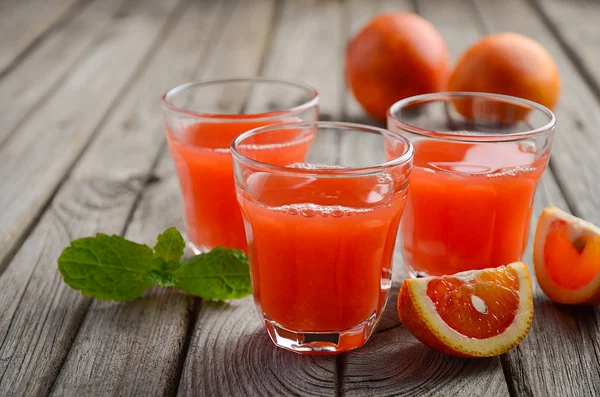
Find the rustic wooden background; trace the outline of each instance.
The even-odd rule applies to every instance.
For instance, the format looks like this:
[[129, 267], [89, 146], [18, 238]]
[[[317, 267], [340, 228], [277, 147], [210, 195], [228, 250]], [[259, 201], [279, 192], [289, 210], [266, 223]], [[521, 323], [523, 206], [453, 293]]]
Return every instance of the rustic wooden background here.
[[[84, 297], [64, 285], [55, 265], [59, 253], [72, 239], [103, 231], [150, 243], [166, 226], [181, 225], [180, 200], [176, 177], [164, 140], [158, 97], [170, 87], [191, 80], [257, 75], [303, 81], [316, 87], [322, 95], [322, 119], [370, 122], [344, 87], [343, 56], [346, 39], [374, 14], [392, 10], [416, 11], [435, 24], [448, 41], [453, 58], [484, 33], [516, 31], [537, 39], [554, 55], [562, 75], [563, 91], [550, 169], [545, 174], [536, 199], [534, 220], [545, 205], [553, 204], [600, 225], [600, 1], [588, 0], [414, 0], [242, 0], [207, 1], [181, 0], [0, 0], [0, 396], [34, 396], [265, 395], [434, 395], [587, 396], [600, 394], [600, 311], [552, 304], [535, 285], [535, 321], [531, 333], [518, 348], [500, 357], [477, 360], [456, 359], [439, 354], [421, 345], [398, 323], [393, 294], [386, 317], [369, 343], [358, 351], [333, 357], [305, 357], [274, 348], [263, 330], [250, 298], [228, 304], [204, 302], [170, 291], [151, 291], [142, 299], [128, 303], [101, 302]], [[397, 257], [396, 280], [401, 276]]]

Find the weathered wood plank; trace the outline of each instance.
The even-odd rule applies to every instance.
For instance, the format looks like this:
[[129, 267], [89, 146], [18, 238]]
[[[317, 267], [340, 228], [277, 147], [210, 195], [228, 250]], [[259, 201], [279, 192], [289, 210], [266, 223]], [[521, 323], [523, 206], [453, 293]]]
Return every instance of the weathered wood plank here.
[[[376, 332], [364, 347], [348, 354], [343, 360], [344, 364], [342, 390], [344, 395], [487, 395], [491, 396], [508, 395], [508, 390], [503, 374], [500, 360], [496, 358], [481, 360], [462, 360], [436, 353], [423, 345], [410, 334], [399, 322], [396, 305], [399, 287], [406, 275], [403, 265], [400, 242], [397, 244], [394, 260], [394, 281], [386, 309]], [[445, 22], [439, 27], [443, 34], [449, 33], [448, 38], [450, 50], [454, 58], [459, 51], [459, 47], [465, 43], [474, 41], [479, 35], [471, 20], [473, 10], [458, 2], [417, 2], [418, 9], [430, 20], [441, 19]], [[413, 3], [409, 1], [369, 2], [351, 1], [349, 11], [351, 33], [356, 31], [373, 16], [381, 12], [396, 11], [413, 11]], [[351, 120], [369, 120], [359, 106], [352, 98], [346, 101], [345, 112]]]
[[493, 396], [508, 395], [505, 381], [497, 358], [472, 360], [449, 357], [426, 348], [403, 327], [400, 326], [374, 334], [366, 346], [348, 355], [346, 367], [344, 372], [343, 395], [352, 396], [370, 395], [375, 396], [446, 396], [450, 395], [465, 396]]
[[[335, 358], [300, 356], [275, 347], [270, 341], [255, 309], [253, 299], [249, 298], [225, 304], [208, 302], [203, 303], [190, 345], [179, 390], [179, 395], [279, 395], [283, 394], [304, 395], [334, 395], [336, 388]], [[277, 14], [277, 24], [273, 29], [273, 36], [261, 74], [269, 77], [306, 82], [316, 87], [329, 104], [324, 106], [330, 117], [340, 114], [341, 80], [334, 58], [341, 51], [340, 16], [340, 5], [336, 1], [285, 1]], [[253, 69], [247, 69], [245, 75], [261, 72], [258, 62]]]
[[594, 86], [596, 95], [600, 95], [600, 31], [596, 25], [600, 19], [600, 2], [592, 0], [573, 0], [569, 1], [551, 0], [536, 0], [535, 4], [549, 21], [554, 31], [559, 35], [559, 39], [565, 43], [571, 57], [576, 59], [577, 63], [582, 66], [586, 74], [592, 78], [586, 81]]
[[[149, 291], [141, 300], [125, 303], [93, 301], [54, 385], [52, 395], [60, 396], [90, 395], [101, 390], [103, 395], [161, 395], [174, 394], [178, 386], [187, 330], [191, 323], [192, 299], [186, 295], [162, 289]], [[223, 3], [209, 2], [192, 2], [180, 11], [181, 17], [173, 21], [174, 27], [153, 58], [148, 68], [104, 126], [90, 151], [78, 165], [68, 186], [72, 188], [89, 180], [102, 181], [108, 172], [118, 187], [124, 181], [133, 179], [144, 180], [163, 144], [164, 128], [158, 113], [158, 97], [168, 89], [192, 78], [201, 59], [207, 56], [211, 36], [222, 20]], [[151, 184], [140, 201], [141, 207], [135, 213], [131, 224], [127, 226], [127, 237], [133, 240], [153, 244], [157, 235], [169, 226], [181, 226], [176, 220], [180, 219], [179, 190], [174, 177], [168, 190], [158, 190]], [[105, 217], [117, 218], [123, 227], [139, 191], [134, 188], [120, 198], [122, 206], [112, 202], [112, 195], [99, 198]], [[155, 198], [168, 199], [163, 207], [155, 207]], [[69, 228], [73, 222], [81, 222], [68, 217], [66, 224]], [[105, 160], [110, 154], [111, 161], [108, 165]]]
[[[554, 56], [563, 77], [563, 95], [556, 113], [559, 121], [552, 152], [552, 172], [547, 171], [539, 187], [533, 214], [534, 225], [531, 230], [530, 245], [525, 260], [532, 265], [531, 246], [535, 224], [542, 208], [552, 203], [568, 210], [567, 205], [578, 214], [580, 210], [591, 219], [600, 219], [600, 214], [594, 206], [594, 192], [588, 184], [598, 186], [598, 180], [595, 174], [597, 156], [592, 154], [589, 143], [591, 127], [597, 124], [600, 109], [592, 94], [549, 31], [529, 4], [523, 1], [509, 0], [500, 5], [493, 2], [474, 2], [487, 32], [515, 31], [529, 36], [541, 42]], [[551, 395], [581, 395], [598, 394], [600, 386], [600, 368], [598, 344], [599, 334], [596, 310], [588, 308], [567, 308], [550, 302], [535, 283], [534, 288], [535, 315], [533, 328], [529, 336], [520, 346], [503, 357], [504, 368], [514, 393], [518, 395], [544, 394]], [[557, 177], [561, 190], [557, 185], [552, 175]], [[577, 202], [570, 201], [569, 197], [577, 197]]]
[[[74, 65], [83, 60], [92, 41], [109, 23], [118, 18], [118, 11], [124, 0], [104, 0], [94, 2], [73, 17], [74, 18], [51, 34], [15, 68], [0, 80], [0, 134], [0, 146], [6, 140], [19, 124], [32, 115], [36, 106], [53, 93], [57, 86], [70, 70], [74, 69]], [[41, 4], [50, 4], [54, 2], [37, 2]], [[1, 40], [3, 44], [5, 40], [0, 31]], [[19, 1], [11, 1], [10, 4], [19, 4]], [[5, 27], [0, 21], [0, 26]], [[0, 10], [0, 15], [4, 16]]]
[[342, 57], [344, 42], [342, 36], [342, 17], [340, 3], [333, 1], [309, 0], [305, 1], [285, 1], [280, 16], [280, 21], [273, 33], [273, 42], [269, 49], [269, 55], [265, 60], [262, 76], [294, 81], [311, 85], [318, 90], [321, 97], [320, 116], [321, 120], [333, 119], [339, 120], [342, 103], [343, 83], [343, 76], [341, 72], [343, 68]]
[[0, 267], [2, 266], [39, 215], [70, 168], [80, 155], [106, 114], [135, 77], [138, 69], [145, 64], [143, 57], [154, 42], [161, 27], [174, 4], [175, 0], [144, 3], [128, 2], [119, 15], [123, 17], [110, 24], [94, 41], [85, 60], [72, 70], [51, 99], [46, 102], [20, 126], [19, 131], [0, 148], [0, 190], [0, 207], [4, 209], [0, 214]]
[[[600, 2], [579, 0], [560, 3], [554, 0], [544, 0], [535, 2], [567, 48], [567, 52], [576, 62], [586, 76], [585, 82], [591, 86], [597, 99], [600, 95], [600, 54], [599, 35], [596, 26], [600, 17]], [[588, 309], [575, 310], [580, 327], [585, 329], [596, 343], [588, 347], [595, 350], [596, 357], [596, 372], [599, 372], [600, 357], [600, 310], [596, 309], [592, 316]], [[592, 208], [582, 208], [576, 205], [578, 197], [569, 195], [569, 203], [571, 207], [578, 216], [599, 222], [598, 207]], [[575, 126], [581, 128], [584, 132], [589, 129], [596, 131], [595, 125], [583, 125], [574, 119]], [[587, 144], [593, 147], [596, 138], [588, 135]], [[592, 165], [588, 165], [589, 170], [597, 170]], [[596, 115], [600, 114], [600, 110], [596, 109]], [[588, 196], [596, 193], [588, 192]], [[579, 181], [579, 175], [574, 180]], [[588, 100], [587, 96], [581, 100]], [[597, 122], [598, 118], [593, 120]], [[596, 185], [598, 181], [596, 176]]]
[[[98, 130], [98, 136], [52, 204], [0, 280], [0, 395], [45, 394], [61, 363], [91, 301], [65, 287], [57, 275], [54, 260], [71, 238], [99, 231], [120, 233], [163, 138], [156, 115], [157, 105], [151, 103], [156, 94], [144, 73], [133, 97], [125, 98], [105, 125]], [[151, 292], [145, 299], [128, 304], [93, 303], [53, 392], [57, 395], [106, 391], [125, 395], [174, 392], [181, 343], [185, 346], [186, 328], [194, 320], [190, 299], [178, 294]], [[335, 365], [332, 359], [302, 357], [277, 350], [269, 341], [249, 299], [228, 304], [204, 303], [186, 361], [180, 394], [335, 394]], [[495, 360], [467, 361], [450, 359], [425, 349], [398, 324], [393, 295], [386, 313], [386, 323], [363, 350], [348, 354], [342, 391], [352, 395], [379, 394], [507, 394]], [[536, 288], [536, 314], [533, 331], [522, 345], [504, 358], [515, 394], [598, 395], [598, 387], [598, 344], [593, 344], [596, 317], [586, 309], [569, 310], [552, 304]], [[150, 242], [159, 230], [181, 220], [175, 204], [180, 201], [177, 182], [170, 160], [164, 155], [158, 170], [160, 181], [146, 189], [128, 232], [130, 237]], [[327, 103], [344, 103], [338, 79], [332, 79], [326, 65], [300, 78], [285, 70], [305, 70], [304, 66], [293, 63], [283, 38], [278, 50], [268, 58], [264, 70], [272, 76], [310, 82], [320, 91], [334, 94]], [[261, 40], [250, 34], [240, 37], [232, 32], [232, 22], [244, 14], [244, 23], [256, 27], [250, 12], [237, 12], [219, 36], [215, 52], [239, 53], [227, 44], [237, 36], [251, 60], [256, 56], [251, 43]], [[215, 56], [206, 58], [205, 78], [253, 74], [261, 66], [254, 64], [241, 73], [233, 60]], [[437, 18], [452, 14], [459, 26], [439, 29], [464, 38], [458, 30], [476, 32], [475, 26], [461, 20], [463, 6], [471, 16], [471, 7], [459, 4], [446, 11], [441, 5], [427, 6], [425, 0], [418, 4], [421, 11], [438, 7]], [[549, 172], [540, 186], [534, 219], [545, 204], [566, 205]], [[305, 10], [303, 5], [285, 3], [280, 17], [297, 23], [298, 17], [289, 8]], [[327, 115], [355, 114], [343, 108], [325, 106]], [[174, 61], [169, 67], [180, 67], [183, 76], [190, 65]], [[333, 45], [318, 43], [334, 58]], [[327, 4], [324, 8], [338, 11], [339, 5]], [[294, 48], [306, 48], [301, 38]], [[35, 377], [18, 371], [37, 371]], [[562, 345], [570, 347], [570, 352], [555, 348]], [[282, 32], [297, 31], [286, 25]], [[450, 49], [460, 47], [450, 39]], [[311, 56], [301, 61], [311, 63]]]
[[452, 62], [454, 62], [465, 49], [479, 39], [482, 31], [476, 10], [461, 0], [446, 0], [442, 2], [438, 2], [430, 0], [417, 0], [417, 7], [420, 14], [434, 25], [442, 34], [446, 40]]
[[543, 208], [549, 205], [555, 205], [568, 211], [568, 207], [555, 180], [550, 172], [546, 172], [538, 188], [533, 211], [529, 245], [523, 260], [530, 265], [534, 295], [535, 314], [532, 328], [529, 335], [519, 346], [502, 357], [503, 366], [513, 395], [539, 395], [578, 396], [597, 395], [600, 391], [600, 368], [594, 350], [598, 343], [596, 338], [590, 335], [586, 318], [594, 318], [593, 309], [569, 307], [552, 303], [545, 295], [535, 280], [532, 258], [532, 247], [536, 223]]
[[[138, 155], [139, 170], [128, 175], [117, 173], [127, 169], [119, 159], [130, 160], [134, 155], [136, 144], [148, 140], [148, 131], [141, 122], [137, 140], [129, 138], [118, 128], [104, 132], [123, 145], [119, 148], [98, 145], [88, 155], [93, 157], [88, 164], [93, 164], [96, 178], [80, 170], [73, 173], [80, 176], [78, 180], [68, 179], [47, 211], [0, 278], [0, 305], [3, 309], [0, 318], [0, 395], [46, 395], [55, 379], [89, 304], [90, 300], [65, 286], [56, 268], [56, 259], [61, 251], [73, 238], [91, 234], [99, 230], [109, 233], [121, 233], [132, 206], [162, 141], [155, 138], [156, 152], [147, 154], [145, 163], [142, 155]], [[105, 36], [106, 45], [98, 48], [100, 65], [106, 65], [106, 58], [115, 57], [134, 63], [145, 53], [164, 27], [168, 16], [174, 8], [175, 2], [155, 1], [133, 4], [130, 10], [134, 15], [123, 20], [119, 28], [113, 27], [107, 33], [114, 39]], [[134, 51], [130, 48], [132, 42], [120, 35], [130, 35], [141, 48]], [[89, 69], [72, 74], [86, 84], [85, 75]], [[99, 90], [91, 90], [85, 104], [90, 105]], [[131, 73], [132, 69], [119, 63], [120, 71]], [[104, 87], [115, 94], [119, 87]], [[115, 44], [112, 39], [123, 43], [124, 47]], [[106, 175], [115, 171], [113, 179]], [[67, 100], [77, 100], [70, 95]], [[132, 55], [124, 56], [128, 50]], [[53, 148], [47, 142], [47, 149]], [[90, 77], [99, 77], [92, 73]], [[155, 137], [159, 136], [156, 128]]]
[[69, 13], [77, 4], [80, 0], [63, 0], [49, 1], [21, 0], [19, 1], [5, 1], [0, 4], [0, 36], [2, 44], [0, 48], [0, 77], [8, 66], [18, 58], [26, 49], [58, 23], [68, 17]]
[[[271, 342], [258, 316], [252, 298], [242, 300], [229, 303], [208, 302], [203, 304], [198, 323], [199, 327], [192, 340], [179, 395], [214, 396], [257, 396], [302, 395], [327, 396], [335, 394], [335, 358], [323, 356], [304, 356], [282, 350]], [[195, 368], [197, 372], [189, 372], [187, 368]]]

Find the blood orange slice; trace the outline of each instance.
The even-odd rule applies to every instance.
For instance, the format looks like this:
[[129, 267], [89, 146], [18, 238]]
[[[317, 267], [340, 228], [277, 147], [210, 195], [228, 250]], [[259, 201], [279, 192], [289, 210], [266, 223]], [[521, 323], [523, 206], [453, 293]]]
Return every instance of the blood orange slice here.
[[518, 345], [528, 333], [533, 319], [533, 308], [531, 283], [527, 266], [519, 261], [509, 265], [496, 268], [463, 272], [452, 275], [405, 280], [401, 287], [398, 303], [399, 316], [404, 326], [421, 342], [440, 352], [461, 357], [487, 357], [502, 354]]
[[534, 261], [536, 277], [543, 291], [555, 302], [567, 304], [600, 304], [600, 229], [591, 223], [568, 214], [555, 207], [550, 206], [543, 211], [538, 221], [534, 244]]

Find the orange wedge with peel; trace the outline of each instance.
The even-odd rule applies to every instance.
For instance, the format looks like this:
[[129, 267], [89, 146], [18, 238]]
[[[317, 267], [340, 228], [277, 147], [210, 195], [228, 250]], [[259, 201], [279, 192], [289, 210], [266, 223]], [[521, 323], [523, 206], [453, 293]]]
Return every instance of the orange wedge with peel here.
[[462, 357], [488, 357], [502, 354], [515, 347], [524, 339], [530, 329], [533, 318], [533, 305], [531, 283], [527, 266], [519, 261], [505, 266], [496, 268], [468, 271], [450, 275], [405, 280], [401, 287], [398, 302], [399, 317], [405, 327], [421, 342], [442, 353]]
[[543, 211], [538, 221], [534, 243], [534, 261], [536, 277], [542, 289], [550, 299], [558, 303], [595, 305], [600, 304], [600, 229], [591, 223], [571, 215], [551, 205]]

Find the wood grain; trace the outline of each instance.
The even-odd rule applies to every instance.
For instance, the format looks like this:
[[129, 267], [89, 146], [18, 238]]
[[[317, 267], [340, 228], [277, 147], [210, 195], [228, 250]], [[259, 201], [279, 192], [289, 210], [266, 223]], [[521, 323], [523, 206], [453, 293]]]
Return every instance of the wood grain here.
[[334, 119], [339, 121], [342, 102], [343, 82], [342, 67], [342, 57], [344, 42], [342, 38], [342, 16], [340, 3], [336, 1], [307, 0], [305, 1], [284, 1], [278, 18], [279, 22], [273, 31], [273, 40], [269, 48], [269, 56], [265, 59], [263, 69], [261, 74], [266, 77], [295, 81], [311, 85], [318, 90], [321, 97], [320, 120]]
[[[93, 301], [52, 390], [52, 396], [89, 395], [101, 390], [103, 395], [121, 395], [125, 396], [174, 394], [179, 381], [181, 359], [184, 355], [186, 332], [192, 320], [192, 298], [183, 294], [157, 288], [150, 291], [140, 300], [124, 303]], [[218, 27], [224, 9], [214, 2], [191, 2], [172, 23], [173, 29], [154, 56], [148, 68], [104, 127], [90, 152], [77, 167], [73, 175], [75, 181], [102, 180], [107, 171], [116, 181], [143, 180], [163, 145], [163, 124], [157, 114], [158, 97], [169, 88], [192, 78], [201, 59], [206, 56], [211, 36]], [[126, 238], [153, 245], [157, 235], [168, 227], [176, 225], [182, 230], [180, 219], [180, 201], [176, 178], [172, 178], [175, 184], [160, 192], [156, 183], [149, 185], [141, 199], [132, 221], [127, 227]], [[124, 227], [128, 213], [110, 211], [111, 198], [107, 197], [101, 204], [109, 208], [104, 215], [118, 218]], [[130, 210], [135, 203], [136, 191], [132, 190], [124, 208]], [[107, 167], [105, 160], [110, 152], [112, 164]], [[156, 201], [165, 206], [156, 206]]]
[[541, 395], [576, 396], [597, 395], [600, 391], [600, 366], [594, 351], [597, 345], [597, 339], [590, 332], [594, 325], [585, 323], [594, 322], [594, 309], [572, 307], [555, 304], [547, 298], [535, 280], [535, 275], [532, 258], [532, 248], [535, 231], [535, 225], [543, 208], [549, 205], [555, 205], [568, 211], [568, 207], [551, 173], [546, 171], [537, 190], [532, 217], [533, 226], [530, 230], [529, 244], [523, 260], [530, 265], [530, 270], [534, 292], [534, 307], [535, 313], [532, 328], [528, 336], [519, 346], [502, 357], [504, 369], [513, 395]]
[[[131, 238], [149, 243], [166, 226], [182, 226], [177, 178], [164, 143], [157, 96], [167, 88], [191, 78], [202, 79], [260, 74], [312, 84], [322, 93], [324, 118], [372, 122], [343, 88], [344, 39], [372, 15], [381, 11], [412, 10], [412, 1], [284, 1], [168, 2], [155, 0], [118, 3], [123, 0], [97, 0], [66, 17], [68, 0], [41, 1], [0, 2], [0, 77], [3, 59], [16, 66], [0, 80], [0, 112], [11, 113], [0, 119], [0, 207], [0, 265], [18, 249], [0, 279], [0, 395], [166, 395], [441, 395], [543, 395], [580, 396], [600, 394], [600, 317], [597, 310], [551, 304], [534, 282], [536, 316], [531, 333], [519, 347], [502, 357], [503, 376], [499, 360], [460, 360], [440, 355], [422, 346], [398, 322], [395, 304], [403, 272], [398, 272], [401, 254], [395, 256], [394, 286], [382, 321], [369, 343], [358, 351], [336, 357], [305, 357], [278, 349], [269, 341], [250, 298], [229, 303], [201, 303], [175, 292], [152, 290], [141, 300], [120, 304], [89, 300], [64, 285], [56, 269], [55, 259], [71, 239], [97, 232], [126, 233]], [[595, 146], [600, 106], [577, 68], [585, 69], [588, 80], [598, 81], [593, 34], [586, 30], [595, 23], [593, 3], [539, 0], [555, 34], [564, 35], [561, 47], [530, 4], [515, 0], [506, 3], [416, 0], [417, 9], [443, 32], [453, 58], [485, 31], [518, 30], [542, 42], [555, 56], [563, 77], [563, 100], [558, 111], [559, 126], [553, 152], [553, 164], [567, 201], [550, 171], [546, 172], [538, 190], [532, 219], [550, 202], [599, 223]], [[40, 24], [25, 34], [5, 33], [10, 15], [28, 16], [25, 11], [45, 17], [30, 20]], [[147, 178], [161, 152], [156, 173]], [[57, 188], [58, 192], [48, 208], [44, 208]], [[569, 54], [578, 56], [575, 64], [567, 59]], [[525, 260], [531, 264], [531, 243]]]
[[600, 20], [600, 2], [592, 0], [574, 0], [570, 1], [548, 0], [536, 0], [535, 3], [538, 8], [549, 21], [552, 29], [566, 46], [567, 52], [576, 63], [585, 70], [585, 74], [591, 78], [585, 81], [593, 86], [597, 95], [600, 95], [600, 32], [596, 22]]
[[[538, 189], [533, 214], [534, 226], [542, 209], [547, 205], [554, 204], [566, 210], [590, 210], [593, 191], [581, 188], [587, 184], [584, 174], [591, 175], [594, 166], [590, 151], [581, 147], [581, 152], [577, 145], [592, 146], [583, 136], [586, 132], [577, 130], [578, 123], [592, 123], [599, 109], [589, 90], [549, 31], [528, 3], [510, 0], [500, 6], [491, 2], [474, 2], [488, 32], [513, 31], [528, 35], [542, 43], [554, 56], [563, 77], [563, 96], [556, 113], [559, 120], [552, 151], [553, 172], [547, 170]], [[535, 318], [531, 333], [520, 346], [503, 357], [503, 363], [513, 394], [520, 395], [544, 394], [551, 395], [580, 396], [599, 393], [600, 373], [597, 309], [567, 307], [551, 303], [538, 286], [534, 283]], [[534, 230], [533, 226], [530, 231], [529, 247], [523, 260], [532, 266], [531, 247]], [[573, 204], [568, 199], [572, 194], [579, 194], [578, 200], [584, 204], [575, 208], [567, 204]], [[599, 217], [596, 209], [585, 214], [592, 219]], [[581, 102], [586, 97], [591, 98], [589, 103]], [[578, 193], [574, 193], [576, 189], [583, 189]], [[533, 268], [529, 266], [533, 276]]]
[[419, 13], [434, 25], [441, 33], [446, 40], [451, 59], [451, 66], [466, 49], [480, 38], [482, 31], [482, 27], [476, 10], [467, 2], [460, 0], [447, 0], [443, 1], [427, 0], [417, 0], [417, 6]]
[[30, 46], [53, 27], [69, 16], [70, 11], [77, 5], [78, 0], [63, 0], [49, 1], [21, 0], [19, 1], [5, 1], [0, 3], [0, 36], [2, 43], [0, 50], [0, 75]]
[[300, 395], [333, 396], [336, 390], [335, 357], [299, 355], [277, 347], [271, 342], [257, 313], [252, 298], [248, 297], [242, 300], [225, 303], [208, 302], [202, 305], [197, 328], [192, 340], [179, 392], [179, 396], [261, 396]]
[[450, 395], [467, 396], [494, 396], [509, 395], [498, 358], [472, 360], [455, 358], [438, 353], [425, 347], [418, 341], [401, 325], [383, 332], [374, 334], [368, 344], [362, 348], [348, 355], [344, 373], [343, 396], [415, 396], [446, 396]]
[[4, 209], [0, 214], [0, 268], [4, 264], [20, 241], [35, 222], [66, 174], [80, 155], [115, 102], [127, 89], [141, 67], [145, 65], [143, 58], [156, 40], [168, 16], [177, 0], [161, 1], [153, 0], [145, 3], [129, 2], [121, 11], [121, 18], [108, 25], [95, 39], [86, 59], [77, 66], [57, 89], [54, 95], [26, 120], [14, 134], [15, 139], [8, 140], [0, 149], [0, 190], [0, 207]]
[[[22, 60], [18, 67], [14, 68], [0, 80], [0, 112], [2, 116], [0, 120], [0, 147], [16, 128], [28, 118], [43, 101], [53, 94], [67, 74], [96, 49], [91, 45], [95, 37], [99, 35], [110, 23], [118, 18], [118, 10], [123, 6], [123, 0], [105, 0], [94, 2], [77, 14], [62, 27], [55, 30]], [[2, 4], [21, 4], [17, 0]], [[0, 20], [0, 30], [6, 27]], [[37, 2], [41, 4], [51, 4], [51, 2]], [[5, 39], [0, 32], [3, 44]], [[1, 18], [5, 17], [0, 10]]]
[[[91, 234], [99, 230], [108, 233], [118, 233], [122, 231], [135, 200], [143, 185], [144, 177], [153, 162], [162, 140], [155, 140], [155, 150], [144, 155], [137, 155], [139, 169], [128, 178], [117, 179], [123, 175], [112, 171], [125, 169], [120, 158], [130, 160], [135, 154], [135, 140], [130, 141], [131, 146], [126, 146], [127, 141], [120, 128], [112, 128], [102, 133], [112, 135], [112, 140], [120, 140], [123, 146], [117, 151], [114, 147], [97, 145], [85, 156], [94, 157], [87, 163], [94, 165], [97, 178], [91, 178], [86, 172], [75, 170], [72, 175], [80, 175], [79, 179], [68, 179], [59, 193], [0, 278], [0, 305], [3, 309], [0, 318], [0, 395], [46, 395], [52, 385], [80, 325], [90, 301], [66, 286], [57, 271], [56, 260], [61, 250], [74, 238]], [[164, 25], [175, 3], [158, 2], [135, 5], [129, 10], [137, 15], [130, 18], [132, 26], [124, 21], [120, 33], [132, 34], [131, 30], [149, 35], [145, 42], [138, 39], [138, 43], [146, 43], [146, 52]], [[107, 48], [98, 50], [105, 53], [100, 59], [113, 56], [122, 56], [125, 49], [113, 43]], [[137, 141], [142, 142], [148, 139], [148, 129], [137, 130]], [[115, 34], [115, 38], [127, 46], [131, 42]], [[153, 119], [155, 136], [159, 136], [155, 125], [160, 121]], [[140, 50], [136, 54], [141, 58], [145, 51]], [[147, 17], [160, 11], [161, 16]], [[152, 98], [144, 98], [147, 104]], [[148, 94], [143, 90], [137, 94]]]
[[[578, 0], [561, 4], [553, 0], [535, 2], [548, 19], [552, 29], [559, 37], [566, 48], [565, 52], [571, 56], [586, 78], [585, 82], [592, 87], [596, 98], [600, 98], [600, 46], [598, 41], [600, 37], [595, 27], [600, 16], [600, 3], [592, 1]], [[600, 315], [599, 308], [593, 311], [585, 308], [575, 310], [580, 327], [586, 332], [594, 343], [585, 347], [594, 350], [596, 359], [594, 367], [597, 373], [600, 366]], [[598, 208], [582, 208], [576, 205], [576, 201], [569, 195], [569, 203], [575, 214], [586, 219], [599, 219]], [[574, 119], [575, 125], [583, 130], [588, 128]], [[594, 376], [594, 388], [589, 390], [597, 390], [598, 384]], [[595, 138], [591, 137], [586, 143], [595, 142]], [[594, 195], [593, 191], [588, 191], [587, 195]], [[596, 114], [600, 113], [597, 108]]]

